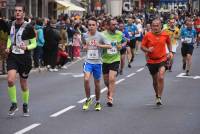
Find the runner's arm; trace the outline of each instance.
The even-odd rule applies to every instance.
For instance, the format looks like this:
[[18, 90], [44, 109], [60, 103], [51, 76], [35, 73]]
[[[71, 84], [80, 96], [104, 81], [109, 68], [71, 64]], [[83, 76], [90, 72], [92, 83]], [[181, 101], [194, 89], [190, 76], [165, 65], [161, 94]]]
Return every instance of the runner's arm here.
[[111, 45], [105, 44], [97, 44], [97, 48], [98, 47], [106, 49], [111, 49], [113, 47]]
[[7, 48], [10, 49], [11, 47], [11, 40], [9, 35], [8, 37], [7, 44]]
[[36, 48], [37, 44], [36, 42], [36, 38], [31, 38], [33, 39], [29, 39], [30, 43], [27, 47], [27, 50], [31, 50], [35, 48]]

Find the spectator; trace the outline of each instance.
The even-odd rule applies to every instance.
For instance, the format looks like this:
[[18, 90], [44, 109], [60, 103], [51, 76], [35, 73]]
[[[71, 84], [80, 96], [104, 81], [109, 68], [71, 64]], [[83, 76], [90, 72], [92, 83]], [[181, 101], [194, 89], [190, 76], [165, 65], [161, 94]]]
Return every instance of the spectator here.
[[79, 59], [80, 59], [80, 53], [81, 39], [81, 35], [79, 31], [76, 31], [73, 37], [73, 57]]
[[50, 66], [49, 71], [53, 72], [54, 70], [55, 72], [59, 70], [55, 68], [56, 66], [57, 57], [58, 47], [59, 42], [61, 38], [60, 37], [58, 30], [56, 28], [56, 20], [51, 20], [50, 23], [50, 27], [48, 27], [45, 31], [45, 45], [47, 45], [46, 48], [48, 54], [46, 63], [49, 68]]
[[5, 51], [6, 47], [6, 43], [8, 38], [9, 29], [7, 24], [0, 15], [0, 70], [2, 74], [5, 74], [6, 72], [5, 65], [6, 55]]
[[34, 67], [37, 68], [41, 66], [42, 65], [43, 55], [44, 38], [43, 31], [43, 26], [42, 28], [43, 24], [42, 21], [39, 17], [36, 21], [35, 29], [37, 33], [37, 46], [34, 50], [34, 56], [33, 54], [34, 63]]

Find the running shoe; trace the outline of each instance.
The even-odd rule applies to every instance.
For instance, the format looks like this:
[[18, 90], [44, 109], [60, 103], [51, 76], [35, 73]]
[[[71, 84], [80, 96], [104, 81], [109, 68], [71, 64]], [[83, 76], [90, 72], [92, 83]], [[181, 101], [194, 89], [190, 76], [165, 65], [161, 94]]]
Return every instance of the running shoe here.
[[107, 107], [108, 105], [108, 107], [112, 107], [113, 105], [113, 99], [108, 97]]
[[110, 107], [114, 106], [113, 105], [113, 103], [111, 102], [107, 102], [107, 106]]
[[23, 116], [26, 117], [30, 116], [29, 113], [28, 105], [24, 103], [23, 106]]
[[156, 105], [160, 106], [161, 104], [162, 106], [161, 98], [162, 97], [156, 97]]
[[81, 109], [85, 110], [88, 110], [90, 106], [92, 103], [92, 99], [90, 98], [91, 99], [87, 99], [85, 103], [83, 104], [83, 108]]
[[100, 111], [102, 108], [100, 103], [98, 101], [95, 105], [95, 109], [96, 111]]
[[189, 70], [186, 70], [186, 74], [184, 75], [189, 76], [190, 75], [189, 72]]
[[15, 112], [18, 111], [17, 104], [18, 103], [12, 103], [12, 104], [9, 111], [8, 115], [11, 116], [15, 115]]

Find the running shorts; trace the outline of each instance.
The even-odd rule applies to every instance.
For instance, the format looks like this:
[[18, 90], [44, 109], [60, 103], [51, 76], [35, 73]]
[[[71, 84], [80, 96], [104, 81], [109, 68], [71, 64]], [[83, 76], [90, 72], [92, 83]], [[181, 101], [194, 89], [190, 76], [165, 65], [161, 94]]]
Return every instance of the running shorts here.
[[164, 61], [160, 63], [152, 64], [148, 63], [147, 66], [151, 75], [154, 75], [159, 72], [159, 69], [164, 66], [166, 69], [166, 61]]
[[30, 71], [32, 68], [32, 62], [31, 55], [29, 54], [15, 54], [11, 53], [8, 55], [7, 62], [7, 71], [15, 69], [13, 70], [16, 70], [18, 72], [21, 78], [26, 79], [28, 78]]
[[109, 63], [103, 63], [103, 74], [108, 74], [110, 70], [118, 72], [120, 61], [115, 61], [117, 62]]
[[83, 70], [85, 73], [88, 72], [93, 74], [93, 76], [96, 80], [100, 80], [101, 78], [102, 68], [102, 64], [93, 64], [86, 62], [83, 64]]

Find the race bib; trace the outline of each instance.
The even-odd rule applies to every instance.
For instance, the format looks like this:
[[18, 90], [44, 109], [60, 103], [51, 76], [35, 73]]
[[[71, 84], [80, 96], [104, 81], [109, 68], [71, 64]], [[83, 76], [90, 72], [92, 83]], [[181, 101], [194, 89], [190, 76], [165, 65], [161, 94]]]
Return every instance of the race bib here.
[[24, 50], [21, 49], [17, 46], [13, 46], [12, 49], [12, 53], [17, 54], [24, 54]]
[[118, 47], [114, 46], [110, 49], [107, 49], [107, 53], [113, 55], [113, 54], [117, 54], [117, 48]]
[[192, 43], [192, 38], [187, 38], [186, 36], [185, 41], [188, 43]]
[[98, 50], [88, 50], [87, 53], [87, 58], [90, 59], [99, 59], [99, 55]]

